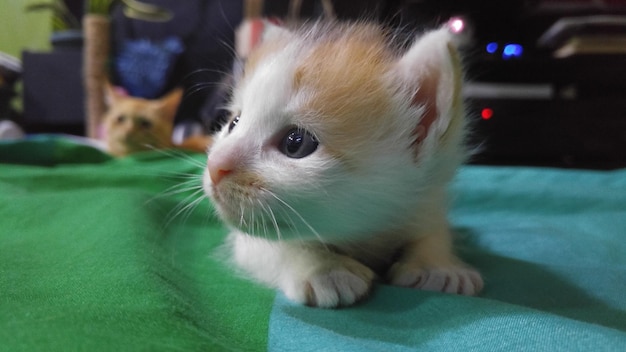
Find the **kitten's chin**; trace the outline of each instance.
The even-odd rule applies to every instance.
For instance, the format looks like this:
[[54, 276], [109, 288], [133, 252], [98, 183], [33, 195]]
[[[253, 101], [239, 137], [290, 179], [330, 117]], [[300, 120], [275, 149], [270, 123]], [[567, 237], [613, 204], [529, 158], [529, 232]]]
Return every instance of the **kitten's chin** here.
[[[241, 215], [236, 213], [232, 207], [228, 205], [228, 201], [232, 202], [232, 197], [225, 197], [222, 190], [211, 182], [208, 174], [204, 174], [203, 187], [205, 195], [209, 198], [215, 209], [220, 219], [229, 226], [234, 228], [238, 228], [237, 223], [234, 219], [244, 219]], [[245, 232], [245, 230], [241, 229], [240, 230]]]
[[271, 240], [290, 240], [321, 241], [320, 236], [316, 228], [319, 224], [314, 224], [304, 216], [308, 213], [289, 203], [265, 188], [253, 182], [248, 182], [248, 187], [243, 187], [239, 183], [223, 180], [217, 185], [213, 184], [209, 174], [205, 172], [203, 179], [203, 190], [213, 205], [220, 220], [231, 228], [255, 237]]
[[228, 197], [224, 197], [220, 191], [210, 185], [210, 189], [208, 195], [213, 204], [217, 214], [221, 221], [229, 227], [251, 236], [271, 240], [288, 240], [293, 239], [308, 240], [307, 235], [311, 234], [310, 230], [304, 226], [296, 226], [294, 220], [284, 220], [275, 215], [271, 215], [267, 208], [259, 208], [252, 210], [248, 207], [242, 214], [242, 210], [238, 205], [230, 203]]

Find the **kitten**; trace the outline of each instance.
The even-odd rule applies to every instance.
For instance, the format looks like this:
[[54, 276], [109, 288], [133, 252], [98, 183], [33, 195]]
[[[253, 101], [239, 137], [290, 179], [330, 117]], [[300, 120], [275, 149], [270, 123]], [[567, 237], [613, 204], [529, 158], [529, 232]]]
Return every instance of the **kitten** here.
[[268, 24], [261, 43], [249, 56], [242, 79], [233, 91], [230, 120], [219, 133], [209, 152], [203, 187], [215, 205], [218, 215], [232, 230], [229, 236], [235, 264], [258, 281], [281, 290], [291, 300], [312, 306], [333, 307], [350, 305], [367, 296], [375, 279], [380, 277], [393, 285], [467, 295], [477, 294], [484, 286], [480, 274], [453, 255], [450, 229], [446, 217], [446, 187], [464, 157], [463, 143], [465, 126], [461, 86], [462, 72], [453, 36], [446, 27], [423, 34], [407, 51], [391, 44], [391, 34], [374, 24], [317, 24], [305, 29], [292, 31]]
[[134, 97], [125, 94], [107, 83], [105, 87], [108, 105], [108, 109], [103, 118], [104, 133], [102, 139], [106, 142], [108, 153], [117, 156], [123, 156], [137, 152], [156, 149], [177, 148], [201, 152], [206, 152], [211, 142], [211, 136], [192, 136], [175, 146], [172, 142], [172, 134], [174, 126], [174, 119], [183, 95], [183, 89], [179, 87], [174, 89], [161, 98], [153, 100]]

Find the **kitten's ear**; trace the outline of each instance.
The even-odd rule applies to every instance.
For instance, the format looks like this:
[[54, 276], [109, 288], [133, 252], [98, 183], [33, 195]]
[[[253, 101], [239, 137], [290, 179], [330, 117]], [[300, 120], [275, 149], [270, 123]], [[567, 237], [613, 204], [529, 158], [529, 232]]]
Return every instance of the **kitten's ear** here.
[[261, 40], [261, 42], [269, 40], [273, 40], [283, 38], [290, 38], [292, 35], [291, 31], [286, 28], [276, 21], [264, 20], [264, 28]]
[[252, 50], [258, 47], [263, 41], [272, 40], [283, 38], [289, 38], [292, 32], [281, 26], [279, 22], [268, 19], [253, 18], [244, 21], [236, 31], [236, 51], [239, 58], [247, 58]]
[[397, 63], [396, 71], [404, 87], [408, 87], [412, 106], [423, 109], [422, 118], [418, 120], [414, 130], [415, 140], [414, 145], [417, 156], [426, 139], [436, 143], [444, 136], [448, 130], [461, 125], [462, 113], [462, 98], [461, 94], [462, 78], [461, 64], [455, 41], [455, 35], [446, 27], [441, 28], [427, 33], [420, 37]]
[[177, 87], [158, 100], [159, 108], [164, 112], [164, 116], [173, 121], [181, 101], [185, 90], [181, 87]]

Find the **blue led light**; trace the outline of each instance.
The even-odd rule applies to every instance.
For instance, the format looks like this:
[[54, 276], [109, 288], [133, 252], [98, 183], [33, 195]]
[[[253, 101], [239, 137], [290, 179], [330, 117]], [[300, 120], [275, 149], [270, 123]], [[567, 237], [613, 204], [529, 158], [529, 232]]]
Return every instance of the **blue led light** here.
[[495, 42], [489, 42], [486, 47], [486, 51], [491, 54], [495, 54], [498, 49], [498, 44]]
[[523, 47], [521, 45], [517, 44], [508, 44], [504, 47], [502, 55], [503, 60], [504, 59], [514, 58], [518, 58], [522, 56], [523, 51]]

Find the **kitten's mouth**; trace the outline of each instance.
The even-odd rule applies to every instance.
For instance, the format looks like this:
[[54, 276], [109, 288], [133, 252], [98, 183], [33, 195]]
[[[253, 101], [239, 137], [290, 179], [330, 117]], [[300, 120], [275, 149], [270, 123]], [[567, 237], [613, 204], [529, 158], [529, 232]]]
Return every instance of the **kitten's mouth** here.
[[222, 203], [223, 201], [223, 199], [221, 193], [218, 189], [214, 184], [210, 184], [209, 187], [209, 193], [210, 197], [214, 199], [217, 203]]
[[252, 235], [265, 237], [269, 236], [279, 238], [281, 232], [288, 230], [291, 227], [287, 221], [276, 215], [270, 215], [267, 210], [269, 206], [257, 206], [261, 201], [257, 203], [250, 199], [243, 199], [244, 196], [233, 190], [225, 190], [219, 185], [210, 184], [205, 186], [205, 190], [216, 207], [223, 221], [236, 228]]
[[226, 217], [230, 218], [234, 216], [230, 214], [236, 214], [235, 209], [239, 207], [240, 201], [240, 195], [236, 192], [229, 188], [225, 188], [224, 185], [217, 185], [205, 179], [204, 184], [204, 190], [206, 195], [208, 195], [215, 205], [220, 211], [222, 217]]
[[269, 190], [262, 186], [258, 180], [252, 179], [246, 180], [245, 186], [238, 182], [228, 182], [232, 180], [222, 180], [218, 185], [212, 182], [209, 175], [205, 173], [204, 184], [204, 190], [215, 206], [221, 219], [229, 225], [254, 236], [277, 239], [292, 237], [294, 233], [305, 233], [307, 229], [300, 214], [296, 212], [293, 208], [282, 201], [273, 201], [279, 198]]
[[203, 185], [204, 193], [211, 199], [215, 201], [220, 203], [222, 202], [222, 198], [221, 193], [216, 185], [211, 182], [208, 173], [205, 173], [203, 177]]

